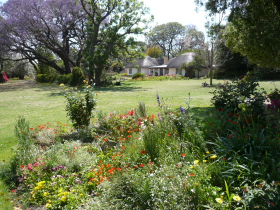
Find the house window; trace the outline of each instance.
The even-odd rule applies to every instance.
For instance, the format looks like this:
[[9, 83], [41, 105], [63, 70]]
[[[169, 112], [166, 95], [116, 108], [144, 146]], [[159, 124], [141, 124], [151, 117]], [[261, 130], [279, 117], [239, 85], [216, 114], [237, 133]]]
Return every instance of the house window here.
[[182, 69], [176, 69], [176, 74], [182, 75]]
[[168, 75], [169, 73], [169, 69], [165, 69], [165, 74]]
[[139, 67], [137, 70], [138, 73], [141, 73], [141, 69]]
[[133, 74], [132, 73], [132, 68], [130, 68], [129, 71], [129, 75]]

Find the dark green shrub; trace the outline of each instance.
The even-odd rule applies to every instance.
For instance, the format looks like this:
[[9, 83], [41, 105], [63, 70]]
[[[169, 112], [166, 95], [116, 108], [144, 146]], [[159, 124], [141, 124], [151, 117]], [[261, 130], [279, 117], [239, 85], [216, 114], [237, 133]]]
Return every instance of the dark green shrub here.
[[249, 72], [243, 79], [240, 79], [230, 84], [226, 84], [222, 89], [218, 89], [213, 92], [214, 96], [211, 101], [215, 108], [219, 110], [223, 109], [232, 112], [236, 113], [240, 111], [245, 111], [253, 113], [254, 116], [263, 117], [265, 112], [264, 102], [266, 99], [265, 92], [263, 91], [261, 92], [256, 88], [260, 85], [256, 82], [256, 78]]
[[49, 75], [45, 74], [37, 74], [36, 79], [37, 82], [42, 83], [47, 83], [48, 81], [47, 76]]
[[91, 88], [89, 87], [85, 90], [85, 94], [79, 92], [73, 91], [65, 95], [67, 102], [66, 108], [67, 114], [70, 118], [73, 123], [73, 126], [78, 129], [87, 127], [90, 123], [90, 119], [92, 115], [92, 111], [95, 109], [96, 103], [95, 95]]
[[145, 75], [146, 74], [140, 73], [135, 73], [132, 77], [132, 79], [138, 79], [139, 78], [144, 79]]
[[72, 72], [72, 76], [70, 84], [72, 86], [78, 86], [82, 84], [85, 79], [85, 76], [82, 69], [78, 67], [75, 67]]

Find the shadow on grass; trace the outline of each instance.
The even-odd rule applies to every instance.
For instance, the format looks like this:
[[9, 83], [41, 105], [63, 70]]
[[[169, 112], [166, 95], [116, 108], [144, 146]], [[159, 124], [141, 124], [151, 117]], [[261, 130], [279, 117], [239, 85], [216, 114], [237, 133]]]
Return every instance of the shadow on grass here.
[[15, 81], [11, 81], [4, 83], [0, 83], [0, 92], [4, 92], [15, 91], [27, 89], [34, 88], [38, 86], [34, 80], [17, 80]]
[[205, 119], [205, 118], [210, 117], [210, 113], [213, 113], [215, 111], [215, 107], [195, 107], [191, 109], [191, 112], [197, 120], [202, 121], [206, 120]]
[[122, 83], [122, 85], [118, 86], [99, 87], [95, 87], [94, 90], [100, 92], [107, 92], [105, 91], [114, 92], [119, 92], [136, 91], [147, 91], [147, 89], [143, 89], [142, 87], [138, 87], [132, 86], [132, 83]]

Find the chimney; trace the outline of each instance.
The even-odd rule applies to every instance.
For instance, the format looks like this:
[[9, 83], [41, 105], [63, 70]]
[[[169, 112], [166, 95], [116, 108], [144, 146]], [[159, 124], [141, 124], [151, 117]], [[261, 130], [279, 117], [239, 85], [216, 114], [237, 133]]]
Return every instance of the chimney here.
[[165, 65], [168, 61], [168, 57], [164, 57], [164, 63]]

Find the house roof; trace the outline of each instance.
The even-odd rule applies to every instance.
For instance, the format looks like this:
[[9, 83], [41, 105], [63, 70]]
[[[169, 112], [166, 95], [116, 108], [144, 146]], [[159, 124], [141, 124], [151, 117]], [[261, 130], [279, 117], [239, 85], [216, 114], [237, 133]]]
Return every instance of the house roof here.
[[158, 59], [149, 57], [151, 56], [147, 56], [143, 59], [137, 59], [136, 62], [128, 64], [126, 67], [127, 68], [133, 68], [137, 65], [141, 68], [148, 68], [152, 66], [157, 66], [163, 64], [163, 60], [162, 58]]
[[189, 63], [193, 61], [195, 54], [194, 52], [188, 52], [183, 54], [179, 56], [178, 56], [171, 60], [167, 63], [167, 68], [178, 68], [184, 63]]
[[189, 63], [192, 61], [193, 61], [195, 54], [194, 52], [188, 52], [181, 55], [171, 59], [168, 62], [164, 63], [164, 59], [162, 58], [152, 58], [149, 56], [144, 57], [146, 58], [141, 59], [137, 59], [136, 62], [128, 64], [126, 67], [127, 68], [135, 68], [136, 64], [137, 65], [141, 68], [180, 68], [180, 66], [184, 63]]

